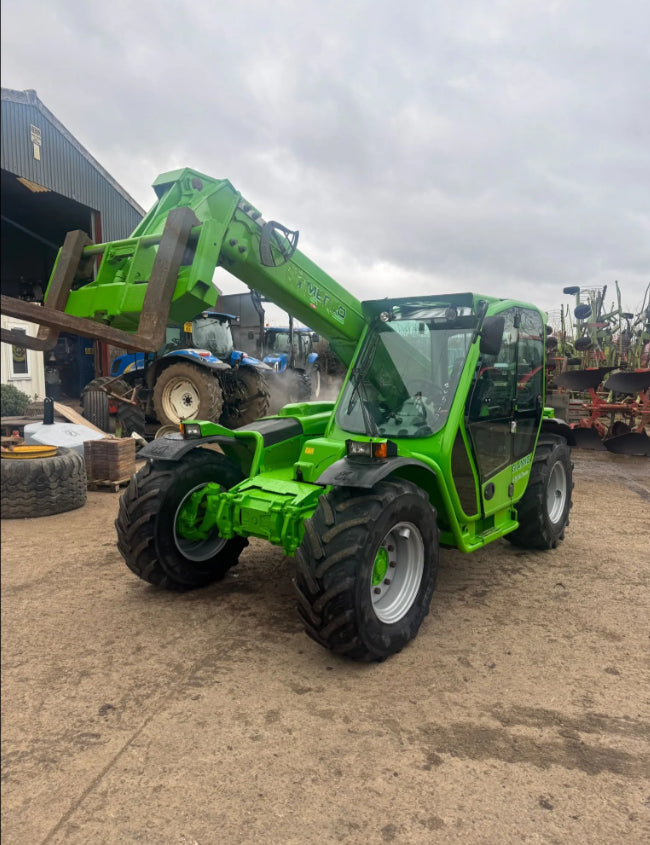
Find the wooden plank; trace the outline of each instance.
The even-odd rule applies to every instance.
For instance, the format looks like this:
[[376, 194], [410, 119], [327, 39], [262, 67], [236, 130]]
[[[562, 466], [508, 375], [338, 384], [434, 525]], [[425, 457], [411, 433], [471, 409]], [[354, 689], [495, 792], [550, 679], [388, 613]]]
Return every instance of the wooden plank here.
[[113, 435], [106, 433], [91, 423], [80, 414], [72, 408], [57, 402], [53, 402], [55, 412], [74, 424], [83, 425], [90, 429], [100, 433], [108, 438], [113, 438]]
[[[0, 298], [0, 311], [4, 314], [85, 337], [99, 339], [122, 348], [146, 352], [155, 351], [164, 343], [166, 317], [160, 325], [157, 336], [149, 337], [113, 328], [90, 319], [74, 316], [62, 311], [45, 308], [35, 303], [23, 301], [3, 294]], [[19, 338], [8, 329], [1, 329], [0, 336], [2, 342], [20, 345], [28, 349], [43, 350], [48, 348], [42, 344], [51, 343], [51, 339], [43, 340], [37, 337], [21, 334]]]

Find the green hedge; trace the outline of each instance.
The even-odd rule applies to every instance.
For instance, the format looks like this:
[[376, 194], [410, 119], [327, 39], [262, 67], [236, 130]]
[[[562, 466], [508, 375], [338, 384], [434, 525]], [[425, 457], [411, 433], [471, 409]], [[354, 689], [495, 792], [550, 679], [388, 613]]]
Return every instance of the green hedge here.
[[23, 416], [31, 400], [27, 394], [12, 385], [0, 384], [0, 414], [2, 417], [9, 416]]

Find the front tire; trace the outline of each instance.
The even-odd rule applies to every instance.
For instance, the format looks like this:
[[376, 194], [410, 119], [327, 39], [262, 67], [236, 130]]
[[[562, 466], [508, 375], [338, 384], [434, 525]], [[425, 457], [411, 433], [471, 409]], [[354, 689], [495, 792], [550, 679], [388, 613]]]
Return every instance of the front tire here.
[[157, 378], [153, 392], [154, 411], [160, 425], [172, 425], [177, 427], [181, 421], [197, 419], [218, 422], [222, 412], [223, 398], [221, 388], [212, 371], [203, 369], [190, 363], [184, 362], [168, 366]]
[[381, 660], [401, 650], [417, 633], [428, 611], [435, 585], [439, 558], [439, 536], [435, 513], [424, 491], [407, 481], [395, 479], [382, 481], [369, 491], [339, 488], [322, 497], [312, 518], [306, 522], [304, 539], [296, 554], [297, 571], [294, 583], [299, 599], [298, 610], [308, 635], [324, 647], [353, 659], [367, 662]]
[[539, 549], [545, 550], [555, 548], [565, 535], [565, 530], [569, 523], [569, 513], [572, 506], [573, 466], [569, 447], [564, 438], [551, 435], [540, 436], [533, 459], [533, 464], [527, 488], [517, 507], [519, 526], [514, 532], [506, 535], [506, 539], [514, 545], [524, 548]]
[[[220, 453], [199, 449], [186, 455], [179, 462], [152, 461], [134, 475], [120, 501], [116, 525], [119, 550], [131, 571], [150, 584], [168, 589], [181, 591], [206, 586], [224, 577], [227, 571], [237, 563], [241, 552], [249, 543], [245, 538], [223, 539], [215, 527], [200, 539], [187, 539], [180, 531], [180, 521], [192, 506], [191, 498], [210, 482], [218, 483], [224, 489], [228, 489], [244, 478], [239, 468]], [[199, 502], [193, 522], [200, 525], [203, 504]]]

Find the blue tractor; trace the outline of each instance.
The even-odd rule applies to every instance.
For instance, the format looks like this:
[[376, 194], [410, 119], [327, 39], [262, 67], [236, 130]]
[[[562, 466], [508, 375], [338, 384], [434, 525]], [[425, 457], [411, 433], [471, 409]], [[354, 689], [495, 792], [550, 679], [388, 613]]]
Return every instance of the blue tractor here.
[[319, 341], [319, 335], [307, 328], [294, 328], [290, 317], [289, 327], [265, 327], [264, 332], [264, 362], [270, 366], [278, 378], [278, 383], [284, 385], [285, 391], [293, 401], [306, 401], [318, 399], [321, 391], [321, 376], [318, 355], [313, 346]]
[[98, 378], [86, 385], [82, 397], [84, 416], [104, 430], [108, 430], [111, 407], [115, 409], [122, 434], [146, 433], [146, 422], [177, 427], [181, 421], [194, 419], [211, 420], [233, 428], [249, 423], [267, 414], [270, 400], [268, 379], [274, 368], [256, 358], [234, 348], [231, 326], [237, 318], [232, 314], [204, 311], [191, 322], [166, 328], [166, 344], [156, 353], [132, 353], [118, 356], [111, 363], [110, 376]]

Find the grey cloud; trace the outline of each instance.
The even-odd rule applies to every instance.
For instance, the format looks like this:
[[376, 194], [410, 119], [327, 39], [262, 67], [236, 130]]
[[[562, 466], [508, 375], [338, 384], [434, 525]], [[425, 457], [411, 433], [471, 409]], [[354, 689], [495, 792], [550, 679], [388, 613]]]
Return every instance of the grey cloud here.
[[496, 0], [492, 2], [349, 2], [307, 3], [294, 0], [223, 2], [112, 3], [110, 7], [67, 0], [56, 5], [30, 0], [5, 0], [2, 7], [3, 86], [36, 89], [41, 99], [145, 208], [154, 200], [149, 185], [160, 171], [186, 164], [232, 182], [267, 215], [302, 229], [302, 243], [333, 262], [341, 280], [351, 279], [360, 298], [394, 292], [380, 289], [371, 268], [392, 266], [397, 284], [424, 284], [423, 279], [443, 280], [456, 290], [487, 285], [491, 292], [508, 297], [525, 291], [544, 308], [559, 306], [563, 284], [609, 285], [618, 277], [629, 308], [639, 304], [650, 277], [650, 155], [649, 60], [645, 36], [650, 26], [650, 7], [641, 0], [623, 0], [614, 6], [601, 0]]

